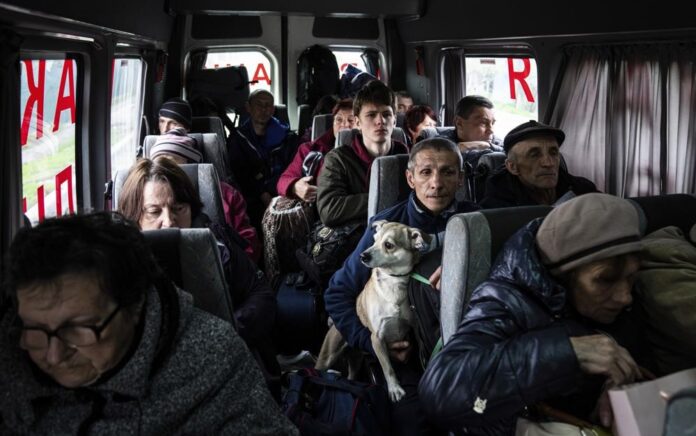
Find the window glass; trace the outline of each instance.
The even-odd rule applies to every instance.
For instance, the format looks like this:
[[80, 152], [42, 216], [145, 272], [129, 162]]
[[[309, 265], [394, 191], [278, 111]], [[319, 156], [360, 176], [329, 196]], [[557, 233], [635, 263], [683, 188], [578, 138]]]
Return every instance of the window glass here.
[[490, 99], [493, 103], [495, 108], [496, 122], [494, 132], [497, 137], [502, 138], [517, 125], [530, 120], [538, 120], [537, 91], [537, 69], [535, 60], [531, 58], [472, 57], [466, 57], [466, 95], [481, 95]]
[[368, 71], [368, 69], [361, 57], [363, 51], [351, 50], [332, 50], [336, 58], [339, 68], [339, 76], [342, 75], [346, 67], [350, 64], [356, 67], [362, 71]]
[[250, 81], [255, 82], [250, 85], [250, 90], [263, 89], [273, 92], [272, 86], [273, 68], [271, 60], [264, 53], [259, 50], [237, 50], [239, 51], [209, 52], [208, 51], [204, 68], [209, 69], [233, 66], [246, 66]]
[[111, 169], [112, 175], [121, 169], [128, 169], [135, 160], [136, 150], [138, 145], [142, 110], [142, 98], [144, 62], [140, 59], [132, 58], [118, 58], [113, 61], [112, 69], [111, 128], [110, 132], [111, 152]]
[[77, 211], [76, 199], [75, 156], [75, 126], [76, 114], [75, 83], [78, 76], [77, 63], [73, 60], [37, 59], [29, 59], [21, 61], [21, 105], [20, 109], [22, 176], [23, 191], [22, 206], [24, 212], [34, 225], [47, 217], [59, 216]]

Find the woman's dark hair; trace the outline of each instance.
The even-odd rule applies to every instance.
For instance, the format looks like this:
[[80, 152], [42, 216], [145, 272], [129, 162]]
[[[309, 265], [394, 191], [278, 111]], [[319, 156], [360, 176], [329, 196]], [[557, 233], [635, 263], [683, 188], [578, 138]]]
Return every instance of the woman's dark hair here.
[[139, 302], [150, 287], [160, 282], [163, 276], [145, 239], [136, 225], [115, 212], [102, 212], [90, 214], [48, 219], [33, 228], [24, 228], [18, 232], [10, 246], [7, 261], [5, 291], [7, 297], [16, 304], [17, 289], [34, 284], [46, 284], [65, 274], [94, 274], [100, 282], [101, 289], [112, 297], [117, 304], [126, 307]]
[[337, 114], [340, 110], [348, 110], [352, 111], [353, 105], [353, 100], [349, 98], [338, 100], [331, 111], [332, 116]]
[[404, 126], [408, 132], [415, 131], [418, 125], [422, 123], [426, 116], [430, 117], [432, 119], [437, 123], [438, 122], [437, 117], [435, 113], [431, 107], [427, 105], [415, 105], [410, 108], [405, 114]]
[[154, 160], [140, 159], [132, 166], [127, 177], [118, 200], [118, 209], [125, 217], [139, 224], [143, 212], [144, 202], [144, 189], [147, 182], [152, 181], [166, 182], [170, 185], [176, 202], [189, 204], [191, 208], [191, 216], [194, 220], [201, 212], [203, 205], [196, 189], [185, 172], [174, 162], [162, 155]]

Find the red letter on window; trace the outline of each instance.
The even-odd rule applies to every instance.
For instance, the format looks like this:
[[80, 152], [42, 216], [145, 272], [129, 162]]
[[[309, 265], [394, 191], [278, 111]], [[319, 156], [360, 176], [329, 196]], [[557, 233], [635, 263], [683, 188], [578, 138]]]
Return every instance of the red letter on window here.
[[37, 81], [35, 80], [33, 72], [33, 65], [31, 60], [23, 60], [26, 70], [27, 87], [29, 92], [21, 124], [21, 135], [20, 142], [22, 146], [27, 143], [29, 128], [35, 104], [37, 108], [36, 127], [36, 138], [40, 139], [43, 134], [44, 95], [45, 69], [45, 60], [38, 60], [39, 69]]
[[[64, 63], [57, 98], [53, 124], [54, 124], [53, 133], [59, 129], [60, 116], [63, 110], [70, 110], [71, 119], [71, 123], [75, 123], [75, 109], [74, 86], [73, 61], [67, 59]], [[66, 96], [64, 90], [66, 82], [66, 76], [68, 81], [68, 93]]]
[[530, 60], [526, 58], [522, 59], [524, 67], [523, 71], [517, 72], [513, 70], [513, 58], [507, 58], [508, 66], [509, 82], [511, 99], [516, 100], [516, 94], [514, 81], [518, 79], [526, 97], [529, 102], [535, 102], [534, 97], [526, 80], [529, 75], [531, 68]]
[[260, 81], [265, 80], [269, 86], [270, 84], [271, 86], [271, 80], [263, 64], [259, 63], [257, 66], [256, 70], [252, 79], [252, 81]]
[[55, 193], [56, 197], [55, 201], [56, 207], [56, 216], [62, 216], [62, 201], [61, 188], [63, 183], [67, 182], [67, 189], [69, 213], [73, 215], [74, 211], [73, 193], [72, 184], [72, 166], [68, 165], [65, 169], [56, 174], [55, 179]]
[[44, 196], [44, 187], [45, 186], [41, 185], [37, 188], [37, 200], [38, 214], [38, 218], [39, 222], [41, 222], [45, 219]]

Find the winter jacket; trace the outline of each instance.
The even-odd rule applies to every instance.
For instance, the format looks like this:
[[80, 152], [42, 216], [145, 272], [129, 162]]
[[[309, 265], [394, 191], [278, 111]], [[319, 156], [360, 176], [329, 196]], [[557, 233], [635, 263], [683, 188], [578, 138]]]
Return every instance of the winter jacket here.
[[[281, 175], [277, 184], [277, 191], [279, 195], [287, 197], [293, 198], [292, 190], [294, 183], [304, 176], [302, 167], [305, 157], [312, 151], [317, 151], [325, 155], [334, 148], [335, 138], [333, 130], [329, 130], [314, 141], [302, 143], [290, 164]], [[322, 163], [319, 167], [317, 175], [321, 171]], [[314, 183], [316, 183], [318, 176], [315, 176]]]
[[[321, 222], [325, 225], [331, 227], [343, 224], [355, 220], [361, 220], [365, 222], [367, 215], [370, 167], [374, 159], [368, 152], [362, 140], [362, 135], [356, 135], [351, 146], [343, 146], [332, 149], [325, 157], [323, 169], [318, 181], [317, 202], [318, 211]], [[392, 141], [392, 146], [387, 155], [392, 155], [408, 153], [406, 146], [402, 142]]]
[[[485, 193], [483, 198], [479, 203], [484, 209], [507, 207], [533, 205], [539, 204], [529, 195], [529, 190], [524, 186], [517, 176], [510, 173], [506, 168], [502, 168], [497, 172], [490, 176], [486, 182]], [[570, 175], [563, 167], [559, 167], [558, 182], [556, 186], [556, 201], [569, 191], [571, 191], [576, 195], [580, 195], [593, 192], [598, 192], [596, 187], [590, 180], [580, 177]]]
[[[373, 353], [369, 331], [359, 320], [356, 309], [357, 296], [363, 289], [368, 280], [372, 270], [361, 263], [360, 254], [374, 243], [374, 230], [369, 225], [356, 249], [350, 255], [341, 268], [333, 275], [324, 296], [326, 310], [341, 334], [350, 346]], [[426, 209], [418, 204], [415, 194], [412, 192], [408, 199], [374, 216], [370, 221], [384, 220], [402, 223], [422, 230], [427, 233], [436, 234], [445, 230], [447, 220], [454, 214], [478, 210], [478, 206], [470, 202], [456, 202], [436, 216], [432, 216]]]
[[261, 252], [261, 248], [256, 229], [251, 225], [246, 212], [246, 203], [241, 193], [232, 186], [222, 181], [220, 183], [224, 213], [227, 224], [233, 228], [248, 244], [244, 249], [246, 253], [254, 262], [258, 262]]
[[541, 401], [588, 421], [604, 384], [604, 377], [587, 375], [581, 371], [569, 337], [596, 334], [599, 329], [610, 334], [641, 364], [637, 342], [641, 336], [629, 313], [623, 313], [610, 325], [598, 325], [579, 316], [568, 303], [565, 289], [552, 277], [541, 263], [535, 242], [535, 235], [542, 220], [541, 217], [524, 227], [509, 239], [496, 259], [488, 279], [475, 289], [458, 330], [437, 356], [432, 360], [419, 385], [419, 395], [427, 415], [444, 428], [464, 434], [483, 435], [513, 435], [516, 419], [529, 407]]
[[19, 333], [11, 328], [16, 314], [9, 313], [0, 321], [0, 434], [101, 435], [226, 434], [233, 435], [298, 435], [297, 430], [282, 414], [265, 387], [262, 376], [246, 347], [229, 323], [193, 307], [191, 296], [181, 290], [157, 291], [153, 288], [147, 294], [139, 329], [131, 352], [115, 373], [89, 386], [75, 389], [64, 388], [45, 376], [29, 359], [26, 352], [19, 348]]

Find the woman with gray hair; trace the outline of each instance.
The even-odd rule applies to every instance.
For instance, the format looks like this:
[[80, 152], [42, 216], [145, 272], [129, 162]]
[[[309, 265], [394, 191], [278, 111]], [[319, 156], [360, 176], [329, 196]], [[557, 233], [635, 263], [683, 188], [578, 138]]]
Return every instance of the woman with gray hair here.
[[635, 381], [643, 376], [636, 359], [642, 358], [637, 341], [641, 336], [626, 309], [631, 305], [633, 284], [640, 265], [639, 254], [641, 247], [638, 213], [627, 200], [605, 194], [594, 193], [580, 196], [557, 207], [544, 218], [532, 221], [509, 239], [496, 260], [488, 279], [475, 289], [460, 327], [441, 352], [434, 358], [420, 383], [419, 390], [425, 410], [433, 420], [452, 430], [465, 430], [470, 434], [497, 435], [514, 434], [517, 419], [528, 414], [528, 408], [543, 403], [590, 422], [611, 426], [612, 416], [606, 393], [607, 388]]

